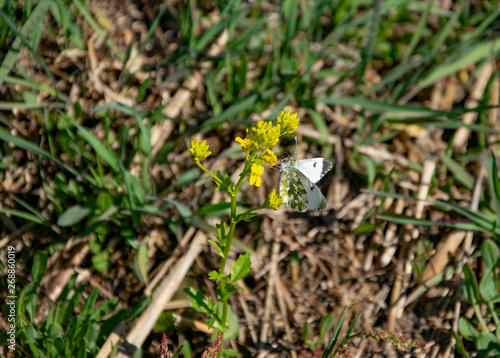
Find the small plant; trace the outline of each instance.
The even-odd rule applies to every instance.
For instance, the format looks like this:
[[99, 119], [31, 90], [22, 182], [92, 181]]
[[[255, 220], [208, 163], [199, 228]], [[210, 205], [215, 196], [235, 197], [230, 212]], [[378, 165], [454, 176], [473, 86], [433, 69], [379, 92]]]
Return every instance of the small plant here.
[[[497, 308], [495, 308], [495, 304], [500, 300], [499, 276], [500, 262], [500, 250], [497, 244], [490, 240], [485, 240], [481, 246], [481, 256], [484, 263], [484, 269], [481, 273], [479, 283], [475, 275], [467, 263], [464, 267], [464, 285], [465, 303], [473, 307], [474, 316], [470, 318], [462, 316], [459, 319], [459, 333], [466, 340], [474, 343], [476, 350], [480, 357], [498, 357], [500, 354], [500, 332], [498, 328], [500, 321]], [[456, 348], [458, 353], [465, 357], [471, 356], [457, 333], [453, 332], [456, 340]]]
[[343, 324], [346, 308], [344, 308], [336, 323], [333, 313], [326, 315], [320, 323], [320, 338], [322, 342], [325, 334], [333, 329], [333, 335], [327, 347], [322, 352], [318, 347], [318, 341], [308, 340], [308, 326], [304, 325], [304, 340], [312, 350], [316, 352], [315, 357], [327, 358], [344, 357], [353, 357], [348, 348], [348, 343], [355, 338], [371, 338], [386, 341], [390, 343], [399, 350], [407, 348], [425, 347], [425, 343], [417, 340], [412, 340], [405, 337], [400, 332], [378, 330], [352, 334], [355, 327], [361, 316], [361, 313], [358, 314], [348, 328], [343, 339], [339, 342], [340, 334]]
[[[221, 258], [219, 269], [209, 274], [210, 279], [218, 282], [217, 291], [218, 302], [214, 302], [211, 298], [207, 300], [204, 295], [191, 288], [184, 290], [191, 299], [193, 308], [209, 317], [209, 325], [215, 327], [220, 333], [220, 346], [224, 348], [224, 340], [235, 338], [238, 331], [237, 321], [230, 309], [228, 301], [232, 294], [241, 287], [236, 284], [238, 280], [242, 279], [250, 273], [250, 253], [240, 255], [231, 266], [230, 274], [225, 273], [226, 264], [231, 252], [231, 246], [236, 226], [240, 221], [254, 218], [256, 209], [271, 208], [277, 210], [279, 205], [283, 204], [282, 198], [273, 190], [267, 200], [260, 206], [245, 211], [239, 214], [237, 212], [237, 196], [244, 182], [248, 179], [250, 185], [260, 186], [265, 164], [272, 168], [277, 162], [277, 158], [272, 149], [278, 142], [280, 137], [288, 133], [292, 133], [297, 129], [299, 121], [296, 114], [281, 111], [275, 123], [262, 121], [257, 122], [256, 126], [246, 130], [246, 135], [244, 139], [237, 137], [236, 141], [241, 144], [242, 149], [246, 156], [244, 168], [236, 184], [232, 183], [227, 172], [223, 174], [219, 172], [215, 174], [206, 169], [200, 162], [211, 154], [208, 144], [204, 141], [191, 141], [190, 151], [196, 164], [205, 172], [212, 177], [218, 188], [217, 190], [225, 192], [230, 196], [230, 217], [227, 221], [223, 219], [216, 225], [217, 229], [216, 240], [209, 241], [217, 250]], [[207, 353], [207, 357], [214, 353]], [[224, 350], [222, 354], [229, 353]]]
[[[70, 279], [55, 302], [39, 322], [36, 320], [37, 312], [37, 289], [45, 272], [48, 258], [44, 252], [38, 251], [34, 256], [33, 264], [31, 272], [32, 280], [17, 294], [16, 305], [16, 341], [15, 356], [24, 357], [81, 357], [96, 356], [99, 349], [119, 322], [125, 322], [135, 317], [149, 302], [150, 298], [143, 300], [130, 314], [124, 308], [105, 320], [102, 317], [111, 315], [118, 301], [118, 297], [107, 301], [96, 307], [98, 296], [98, 289], [94, 288], [85, 300], [82, 299], [86, 285], [75, 286], [77, 277], [76, 275]], [[0, 337], [0, 346], [7, 347], [9, 337], [7, 332]], [[9, 307], [3, 304], [4, 315]]]

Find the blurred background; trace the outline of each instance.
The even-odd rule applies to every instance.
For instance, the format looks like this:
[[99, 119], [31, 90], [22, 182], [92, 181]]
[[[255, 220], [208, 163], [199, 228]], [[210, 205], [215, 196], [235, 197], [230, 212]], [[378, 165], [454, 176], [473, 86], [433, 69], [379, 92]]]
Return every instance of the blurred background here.
[[[426, 348], [397, 350], [385, 341], [358, 337], [346, 346], [353, 357], [496, 357], [500, 355], [498, 305], [500, 214], [500, 183], [498, 179], [500, 12], [498, 1], [328, 0], [244, 1], [180, 1], [78, 0], [14, 1], [0, 0], [0, 255], [2, 272], [7, 272], [8, 247], [15, 247], [17, 347], [15, 357], [95, 357], [119, 322], [132, 330], [162, 278], [171, 273], [195, 241], [203, 245], [138, 354], [159, 358], [161, 334], [166, 333], [174, 351], [184, 344], [184, 357], [199, 357], [212, 338], [204, 317], [192, 309], [181, 288], [194, 287], [208, 297], [216, 297], [215, 284], [206, 275], [218, 267], [219, 255], [206, 241], [213, 238], [214, 224], [228, 215], [228, 199], [193, 162], [188, 150], [190, 140], [206, 140], [213, 154], [203, 162], [211, 171], [227, 172], [236, 181], [243, 168], [244, 155], [234, 139], [259, 120], [275, 120], [281, 110], [296, 112], [301, 120], [296, 134], [283, 138], [277, 150], [278, 159], [323, 157], [331, 160], [334, 168], [317, 184], [327, 198], [327, 210], [298, 213], [282, 205], [279, 211], [261, 210], [255, 218], [236, 227], [235, 253], [251, 252], [252, 270], [230, 302], [239, 327], [229, 347], [244, 357], [320, 357], [332, 336], [333, 325], [346, 307], [341, 338], [356, 315], [363, 313], [353, 332], [389, 330], [426, 343]], [[280, 171], [266, 168], [261, 187], [243, 185], [242, 208], [259, 207], [279, 184]], [[8, 307], [3, 304], [2, 332], [8, 331]], [[1, 295], [7, 296], [7, 280], [0, 281]], [[4, 333], [1, 341], [6, 357], [8, 336]]]

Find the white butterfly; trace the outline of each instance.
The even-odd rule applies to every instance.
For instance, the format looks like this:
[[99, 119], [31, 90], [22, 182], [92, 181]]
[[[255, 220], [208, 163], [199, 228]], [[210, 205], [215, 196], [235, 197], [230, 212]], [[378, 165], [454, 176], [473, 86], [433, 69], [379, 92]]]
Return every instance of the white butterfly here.
[[286, 159], [281, 162], [280, 195], [286, 205], [296, 210], [304, 212], [309, 207], [314, 210], [321, 210], [326, 209], [326, 200], [319, 188], [315, 185], [332, 167], [330, 160], [323, 158], [313, 158], [301, 160]]

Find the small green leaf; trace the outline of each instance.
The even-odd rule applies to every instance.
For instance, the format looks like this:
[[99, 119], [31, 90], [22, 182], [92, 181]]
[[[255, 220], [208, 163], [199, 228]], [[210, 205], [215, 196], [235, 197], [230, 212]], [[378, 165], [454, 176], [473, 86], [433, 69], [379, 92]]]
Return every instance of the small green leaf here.
[[57, 225], [61, 227], [68, 227], [73, 225], [79, 222], [86, 217], [87, 217], [91, 210], [90, 208], [81, 206], [80, 205], [76, 205], [69, 208], [60, 215], [57, 221]]
[[[172, 358], [176, 358], [180, 356], [179, 355], [182, 351], [183, 350], [183, 346], [181, 346], [174, 354], [172, 357]], [[183, 341], [186, 342], [188, 341]], [[186, 346], [187, 348], [187, 345]], [[186, 356], [187, 358], [187, 355]]]
[[214, 281], [218, 280], [220, 279], [220, 275], [218, 271], [213, 270], [213, 271], [210, 272], [208, 276], [210, 277], [208, 278]]
[[35, 281], [39, 283], [43, 277], [44, 274], [47, 266], [47, 262], [48, 258], [46, 253], [42, 251], [37, 251], [34, 256], [33, 260], [33, 264], [31, 272], [32, 276], [32, 281]]
[[80, 136], [90, 144], [98, 155], [112, 168], [114, 172], [120, 172], [120, 163], [116, 158], [96, 137], [86, 128], [80, 125], [74, 121], [70, 120], [77, 129]]
[[330, 312], [321, 320], [319, 328], [320, 328], [320, 339], [322, 342], [324, 338], [326, 333], [331, 331], [333, 329], [335, 322], [335, 315], [331, 312]]
[[144, 97], [151, 77], [148, 77], [141, 85], [139, 88], [138, 93], [136, 100], [137, 103], [139, 103]]
[[468, 265], [469, 264], [465, 264], [463, 269], [464, 275], [464, 291], [465, 301], [470, 304], [476, 304], [480, 300], [479, 295], [479, 289], [475, 274], [474, 274]]
[[346, 337], [349, 337], [353, 331], [358, 322], [362, 315], [362, 312], [360, 312], [355, 318], [349, 327], [346, 333]]
[[477, 345], [478, 353], [483, 357], [500, 357], [500, 345], [496, 337], [493, 333], [489, 332], [484, 332], [479, 335], [476, 343]]
[[98, 192], [96, 203], [98, 208], [103, 212], [107, 210], [113, 203], [113, 200], [111, 194], [106, 190], [102, 190]]
[[[490, 191], [493, 210], [495, 211], [497, 218], [500, 218], [500, 179], [498, 173], [498, 168], [496, 163], [496, 159], [492, 151], [487, 159], [485, 165], [488, 175], [488, 182]], [[500, 223], [500, 219], [498, 219], [497, 222]]]
[[133, 269], [136, 276], [142, 284], [143, 283], [147, 283], [148, 278], [147, 273], [147, 258], [148, 260], [147, 253], [148, 253], [147, 246], [143, 245], [141, 245], [134, 255], [134, 264]]
[[367, 181], [368, 189], [372, 189], [375, 179], [376, 173], [376, 169], [375, 164], [372, 159], [364, 155], [361, 155], [362, 159], [365, 164], [368, 178]]
[[476, 341], [478, 338], [480, 333], [472, 323], [464, 317], [460, 317], [458, 322], [459, 330], [460, 334], [466, 339], [470, 341]]
[[49, 337], [53, 339], [57, 338], [61, 338], [63, 335], [63, 331], [62, 327], [58, 324], [57, 323], [53, 323], [49, 325], [47, 330], [48, 336]]
[[185, 294], [191, 299], [191, 307], [192, 307], [196, 310], [201, 313], [204, 313], [211, 317], [213, 316], [213, 309], [212, 311], [213, 306], [211, 303], [211, 301], [207, 301], [203, 294], [201, 292], [197, 292], [194, 288], [187, 288], [185, 289], [184, 290]]
[[324, 352], [323, 351], [322, 358], [330, 357], [331, 354], [338, 340], [343, 323], [344, 318], [346, 309], [346, 307], [345, 306], [336, 324], [333, 336]]
[[191, 168], [183, 173], [179, 176], [178, 176], [173, 185], [178, 188], [179, 187], [183, 187], [188, 185], [200, 178], [200, 170], [197, 168]]
[[497, 289], [495, 280], [493, 276], [493, 271], [489, 270], [484, 273], [484, 274], [480, 281], [479, 287], [479, 291], [483, 300], [489, 302], [494, 301], [500, 297], [500, 295]]
[[302, 333], [302, 337], [304, 342], [306, 342], [308, 340], [309, 334], [309, 323], [307, 322], [305, 322], [303, 326]]
[[223, 354], [223, 357], [241, 357], [242, 355], [242, 354], [234, 350], [227, 348], [222, 350]]
[[214, 246], [217, 250], [220, 256], [222, 257], [223, 255], [223, 250], [220, 244], [217, 242], [213, 240], [208, 240], [208, 242]]
[[99, 271], [100, 272], [104, 272], [108, 270], [110, 266], [110, 254], [109, 250], [101, 250], [103, 251], [97, 253], [92, 256], [92, 263], [95, 269]]
[[231, 263], [231, 278], [230, 282], [233, 283], [237, 281], [242, 278], [246, 277], [250, 272], [250, 253], [247, 253], [243, 255], [240, 255], [235, 263]]
[[451, 331], [452, 335], [455, 339], [456, 343], [455, 344], [455, 348], [457, 352], [458, 353], [462, 355], [465, 358], [469, 357], [469, 355], [465, 348], [465, 347], [461, 338], [456, 331]]

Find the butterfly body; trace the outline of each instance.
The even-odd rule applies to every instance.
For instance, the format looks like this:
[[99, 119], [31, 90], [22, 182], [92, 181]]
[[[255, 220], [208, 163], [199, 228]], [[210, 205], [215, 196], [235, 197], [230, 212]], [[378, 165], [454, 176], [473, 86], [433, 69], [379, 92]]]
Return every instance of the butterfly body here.
[[319, 189], [315, 184], [332, 168], [332, 164], [328, 159], [322, 158], [311, 158], [313, 159], [295, 160], [283, 160], [281, 164], [280, 195], [286, 205], [296, 210], [304, 212], [309, 207], [314, 210], [321, 210], [326, 209], [326, 199]]

